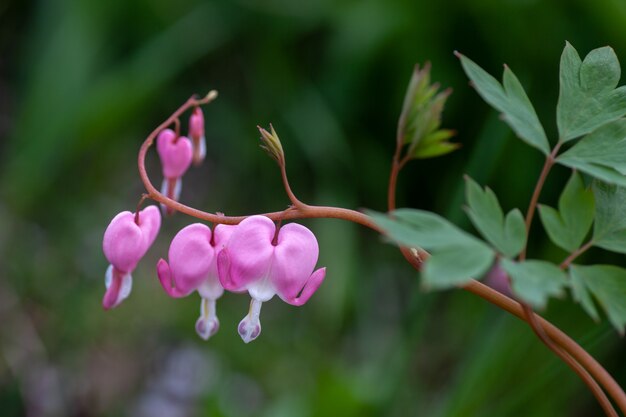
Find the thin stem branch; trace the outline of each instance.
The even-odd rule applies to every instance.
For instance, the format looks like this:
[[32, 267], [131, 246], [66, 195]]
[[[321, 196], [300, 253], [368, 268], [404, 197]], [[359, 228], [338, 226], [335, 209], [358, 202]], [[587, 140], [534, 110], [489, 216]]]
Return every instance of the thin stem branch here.
[[297, 198], [291, 189], [286, 171], [286, 164], [284, 158], [279, 163], [283, 185], [287, 195], [289, 199], [295, 208], [304, 208], [309, 207]]
[[[562, 144], [558, 143], [554, 148], [551, 153], [547, 156], [539, 178], [537, 182], [526, 213], [525, 223], [527, 236], [529, 233], [530, 229], [538, 201], [540, 195], [548, 175], [553, 165], [554, 165], [556, 156]], [[520, 260], [525, 259], [526, 253], [526, 244], [520, 255]]]
[[560, 265], [561, 270], [562, 269], [567, 269], [572, 262], [579, 256], [588, 250], [592, 247], [594, 243], [592, 239], [585, 244], [576, 250], [574, 251], [566, 258], [564, 260]]

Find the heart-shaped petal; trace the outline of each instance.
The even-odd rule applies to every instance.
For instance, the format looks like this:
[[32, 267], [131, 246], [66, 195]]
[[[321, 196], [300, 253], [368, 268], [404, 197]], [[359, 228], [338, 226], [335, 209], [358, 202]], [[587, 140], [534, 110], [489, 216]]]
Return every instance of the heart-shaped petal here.
[[275, 249], [271, 277], [272, 283], [278, 294], [285, 301], [295, 299], [301, 291], [309, 279], [317, 262], [319, 253], [319, 247], [316, 239], [313, 233], [307, 228], [299, 224], [291, 223], [282, 227], [279, 231], [277, 242]]
[[246, 218], [238, 225], [232, 234], [226, 248], [219, 253], [218, 260], [218, 269], [220, 281], [227, 290], [236, 292], [245, 290], [254, 282], [267, 277], [271, 266], [274, 249], [272, 242], [275, 231], [275, 225], [268, 217], [258, 215]]
[[103, 240], [103, 250], [106, 257], [111, 264], [120, 271], [125, 272], [130, 272], [135, 269], [136, 265], [146, 252], [153, 242], [157, 234], [160, 227], [160, 214], [156, 206], [150, 206], [139, 213], [139, 225], [135, 223], [135, 215], [128, 211], [120, 213], [111, 221], [105, 232]]
[[211, 243], [212, 230], [207, 226], [199, 223], [195, 223], [188, 226], [179, 231], [172, 241], [168, 252], [170, 271], [171, 269], [172, 280], [176, 288], [183, 293], [188, 293], [197, 289], [203, 282], [207, 280], [211, 268], [214, 264], [214, 249]]
[[176, 134], [170, 129], [165, 129], [157, 136], [157, 151], [161, 160], [163, 175], [167, 178], [177, 178], [182, 177], [189, 167], [192, 160], [192, 145], [190, 140], [183, 136], [177, 138]]

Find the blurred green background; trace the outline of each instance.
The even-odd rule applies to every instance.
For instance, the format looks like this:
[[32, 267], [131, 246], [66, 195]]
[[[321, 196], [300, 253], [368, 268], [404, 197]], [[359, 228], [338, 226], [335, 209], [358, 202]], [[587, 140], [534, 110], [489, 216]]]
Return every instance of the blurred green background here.
[[[472, 295], [460, 291], [431, 294], [420, 291], [418, 278], [396, 250], [368, 230], [335, 220], [306, 221], [320, 241], [320, 265], [329, 267], [326, 282], [306, 306], [297, 309], [276, 299], [263, 307], [261, 338], [247, 346], [241, 342], [235, 328], [247, 310], [248, 296], [227, 294], [218, 303], [221, 331], [207, 343], [194, 333], [200, 298], [168, 299], [157, 282], [154, 264], [165, 253], [175, 232], [194, 220], [180, 215], [165, 220], [158, 240], [134, 273], [134, 293], [119, 309], [105, 313], [101, 307], [106, 261], [100, 248], [103, 231], [116, 212], [134, 209], [142, 189], [136, 170], [136, 153], [144, 137], [192, 94], [218, 88], [221, 97], [205, 109], [209, 159], [186, 175], [181, 200], [204, 210], [240, 214], [279, 210], [288, 205], [275, 164], [259, 150], [256, 125], [274, 124], [284, 145], [293, 189], [306, 202], [383, 210], [397, 116], [414, 62], [433, 62], [433, 79], [455, 89], [444, 115], [444, 126], [457, 129], [462, 148], [451, 156], [410, 164], [399, 180], [398, 205], [425, 208], [444, 214], [463, 227], [470, 227], [462, 211], [462, 175], [466, 173], [497, 191], [505, 208], [525, 207], [542, 163], [541, 154], [521, 144], [470, 87], [452, 50], [460, 50], [491, 72], [499, 74], [505, 61], [525, 84], [548, 133], [554, 137], [559, 54], [567, 39], [583, 54], [598, 46], [613, 45], [622, 62], [626, 62], [626, 4], [621, 0], [334, 1], [157, 1], [1, 0], [0, 7], [0, 411], [1, 416], [437, 416], [590, 416], [602, 413], [579, 379], [540, 343], [526, 325]], [[545, 314], [599, 358], [622, 385], [626, 385], [623, 341], [605, 322], [596, 325], [569, 301], [555, 300]], [[535, 223], [530, 255], [560, 261], [565, 254], [548, 242]], [[568, 172], [555, 169], [540, 200], [554, 205]], [[148, 161], [154, 183], [161, 182], [154, 152]], [[602, 252], [591, 252], [585, 259], [620, 263]]]

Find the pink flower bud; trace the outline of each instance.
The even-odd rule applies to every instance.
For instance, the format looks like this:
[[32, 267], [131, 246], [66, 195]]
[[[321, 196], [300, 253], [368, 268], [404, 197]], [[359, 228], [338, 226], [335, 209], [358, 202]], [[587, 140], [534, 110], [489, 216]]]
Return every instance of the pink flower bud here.
[[103, 251], [110, 265], [105, 276], [105, 285], [107, 289], [103, 301], [103, 308], [108, 309], [116, 307], [129, 295], [132, 287], [132, 278], [131, 274], [154, 241], [159, 230], [161, 221], [160, 213], [156, 206], [149, 206], [140, 212], [135, 223], [135, 214], [128, 211], [123, 212], [114, 217], [105, 231], [103, 241]]
[[510, 280], [506, 272], [502, 267], [499, 261], [494, 264], [490, 270], [486, 275], [484, 279], [484, 283], [495, 290], [509, 297], [514, 298]]
[[[170, 129], [165, 129], [157, 136], [157, 151], [161, 161], [163, 174], [164, 178], [162, 186], [161, 193], [171, 199], [178, 201], [182, 185], [182, 177], [189, 167], [192, 160], [192, 145], [190, 140], [185, 137], [177, 137], [176, 133]], [[171, 210], [166, 210], [166, 214], [172, 214]]]
[[216, 262], [218, 254], [222, 249], [237, 226], [217, 225], [213, 233], [210, 228], [203, 224], [197, 223], [188, 226], [179, 231], [172, 241], [168, 253], [169, 264], [161, 258], [157, 265], [157, 272], [160, 282], [168, 295], [175, 298], [184, 297], [196, 290], [202, 296], [201, 315], [196, 324], [196, 330], [202, 338], [207, 339], [217, 331], [219, 324], [215, 311], [216, 300], [223, 294], [223, 289], [219, 281]]
[[191, 138], [193, 146], [193, 161], [194, 165], [199, 165], [204, 160], [206, 152], [206, 146], [204, 122], [203, 111], [198, 107], [196, 107], [191, 114], [189, 121], [189, 135]]
[[236, 292], [247, 291], [253, 299], [251, 305], [249, 314], [241, 322], [238, 329], [241, 336], [246, 343], [256, 338], [260, 332], [259, 318], [261, 303], [269, 300], [276, 294], [285, 302], [298, 306], [303, 305], [319, 287], [325, 276], [326, 268], [314, 270], [319, 254], [318, 242], [312, 232], [302, 225], [291, 223], [284, 226], [277, 231], [274, 222], [264, 216], [251, 216], [241, 222], [233, 233], [225, 249], [218, 254], [218, 268], [220, 281], [225, 289]]

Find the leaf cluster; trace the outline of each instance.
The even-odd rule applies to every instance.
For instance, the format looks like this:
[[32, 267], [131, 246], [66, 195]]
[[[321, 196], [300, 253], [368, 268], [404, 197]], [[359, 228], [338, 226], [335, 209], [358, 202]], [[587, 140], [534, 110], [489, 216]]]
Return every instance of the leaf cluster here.
[[[565, 251], [565, 260], [561, 265], [538, 259], [525, 259], [528, 225], [518, 207], [504, 213], [495, 193], [490, 188], [483, 188], [470, 178], [466, 177], [466, 213], [482, 239], [475, 237], [435, 214], [420, 210], [400, 209], [387, 214], [370, 213], [377, 225], [383, 229], [391, 240], [402, 246], [431, 250], [431, 257], [426, 261], [422, 276], [423, 285], [434, 290], [462, 285], [472, 279], [479, 279], [492, 268], [501, 268], [508, 274], [513, 295], [537, 308], [545, 308], [550, 297], [563, 296], [568, 289], [574, 298], [593, 319], [600, 319], [598, 306], [605, 312], [610, 322], [622, 333], [626, 324], [626, 269], [611, 265], [579, 265], [571, 262], [592, 246], [626, 255], [626, 117], [626, 86], [618, 87], [621, 71], [615, 52], [609, 47], [594, 49], [583, 60], [568, 42], [561, 57], [560, 72], [560, 92], [556, 109], [559, 138], [552, 147], [531, 102], [513, 71], [505, 65], [502, 83], [464, 55], [457, 53], [463, 68], [477, 92], [485, 101], [502, 114], [502, 118], [522, 141], [542, 152], [550, 163], [557, 163], [571, 168], [572, 172], [562, 191], [556, 208], [545, 205], [538, 206], [540, 220], [547, 235], [554, 244]], [[417, 98], [433, 94], [418, 76], [414, 89], [416, 93], [405, 101], [405, 111], [411, 114], [407, 103], [419, 103]], [[410, 143], [417, 131], [408, 129], [403, 141]]]

